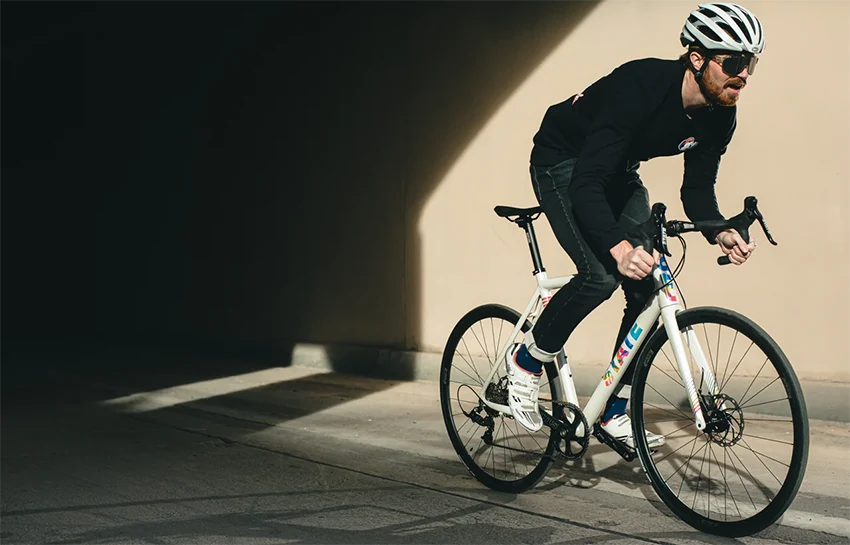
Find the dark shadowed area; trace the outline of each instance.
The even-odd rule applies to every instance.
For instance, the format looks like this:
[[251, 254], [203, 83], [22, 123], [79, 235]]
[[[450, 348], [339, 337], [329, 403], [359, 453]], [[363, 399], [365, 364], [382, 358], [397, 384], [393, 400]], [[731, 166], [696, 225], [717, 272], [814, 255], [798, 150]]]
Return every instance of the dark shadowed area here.
[[[3, 373], [35, 368], [57, 359], [90, 371], [118, 365], [141, 375], [157, 364], [139, 354], [162, 349], [210, 355], [251, 368], [286, 364], [294, 342], [337, 343], [415, 349], [421, 309], [418, 272], [417, 218], [437, 183], [502, 102], [596, 4], [590, 3], [158, 3], [4, 2], [2, 8], [2, 127]], [[192, 365], [177, 358], [155, 374], [164, 386], [226, 374], [228, 365]], [[115, 350], [132, 356], [115, 359]]]

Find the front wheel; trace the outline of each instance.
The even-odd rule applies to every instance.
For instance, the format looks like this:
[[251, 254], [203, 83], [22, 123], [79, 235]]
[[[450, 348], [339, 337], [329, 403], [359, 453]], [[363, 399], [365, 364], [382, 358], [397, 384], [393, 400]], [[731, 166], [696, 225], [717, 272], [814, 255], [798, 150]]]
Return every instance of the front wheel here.
[[[525, 322], [515, 336], [511, 336], [520, 318], [519, 312], [504, 306], [492, 304], [477, 307], [465, 315], [454, 328], [446, 344], [441, 365], [440, 384], [441, 407], [447, 431], [457, 453], [470, 472], [484, 485], [501, 492], [519, 493], [531, 488], [543, 478], [551, 467], [558, 443], [557, 438], [546, 425], [540, 431], [533, 433], [526, 430], [509, 414], [492, 409], [483, 402], [480, 395], [491, 402], [507, 406], [507, 380], [504, 359], [500, 358], [506, 347], [523, 342], [523, 333], [530, 329], [530, 323]], [[552, 397], [550, 383], [558, 376], [555, 364], [547, 362], [540, 386], [540, 408], [552, 414]], [[495, 365], [497, 369], [491, 380], [486, 380]]]
[[[688, 310], [677, 314], [677, 322], [707, 427], [699, 431], [665, 328], [661, 328], [648, 340], [638, 363], [632, 389], [632, 417], [639, 458], [654, 489], [666, 505], [682, 520], [701, 531], [731, 537], [751, 535], [773, 524], [792, 503], [804, 476], [808, 450], [808, 417], [801, 389], [790, 364], [778, 345], [758, 326], [746, 317], [725, 309], [705, 307]], [[653, 449], [648, 447], [643, 428], [665, 436], [665, 446]], [[711, 372], [703, 374], [696, 361], [703, 358]]]

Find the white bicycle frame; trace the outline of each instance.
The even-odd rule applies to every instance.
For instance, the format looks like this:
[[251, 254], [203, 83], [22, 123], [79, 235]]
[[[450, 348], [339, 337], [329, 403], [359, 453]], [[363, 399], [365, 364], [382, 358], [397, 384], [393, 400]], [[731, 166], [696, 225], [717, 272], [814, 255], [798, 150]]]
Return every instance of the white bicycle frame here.
[[[699, 430], [705, 429], [706, 424], [683, 341], [676, 319], [676, 314], [684, 309], [679, 303], [679, 296], [665, 258], [661, 256], [660, 265], [654, 268], [652, 274], [657, 290], [656, 294], [638, 317], [607, 368], [599, 383], [582, 412], [591, 426], [600, 416], [609, 398], [636, 354], [660, 316], [670, 341], [680, 376], [687, 391], [687, 396], [693, 412], [695, 424]], [[506, 354], [517, 338], [524, 323], [530, 318], [536, 318], [551, 298], [553, 290], [559, 289], [568, 283], [574, 276], [563, 276], [550, 279], [544, 270], [536, 274], [537, 287], [507, 342], [501, 349], [478, 393], [478, 397], [490, 408], [506, 414], [513, 414], [508, 406], [488, 401], [485, 395], [487, 385], [500, 376], [498, 369], [506, 363]], [[715, 378], [700, 346], [695, 332], [690, 327], [684, 332], [691, 356], [699, 368], [708, 390], [716, 395], [718, 390]], [[551, 384], [553, 400], [568, 402], [578, 407], [579, 403], [568, 359], [564, 359], [559, 371], [560, 382]]]

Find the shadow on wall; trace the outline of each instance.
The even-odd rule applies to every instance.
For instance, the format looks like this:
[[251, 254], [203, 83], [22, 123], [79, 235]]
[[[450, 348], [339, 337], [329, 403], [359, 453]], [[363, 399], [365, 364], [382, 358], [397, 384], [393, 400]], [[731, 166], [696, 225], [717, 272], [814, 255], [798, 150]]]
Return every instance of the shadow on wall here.
[[419, 279], [404, 272], [421, 270], [417, 218], [438, 182], [501, 103], [595, 6], [593, 2], [499, 3], [113, 3], [2, 4], [3, 158], [4, 341], [76, 340], [193, 346], [287, 363], [293, 342], [343, 343], [415, 349], [420, 319]]

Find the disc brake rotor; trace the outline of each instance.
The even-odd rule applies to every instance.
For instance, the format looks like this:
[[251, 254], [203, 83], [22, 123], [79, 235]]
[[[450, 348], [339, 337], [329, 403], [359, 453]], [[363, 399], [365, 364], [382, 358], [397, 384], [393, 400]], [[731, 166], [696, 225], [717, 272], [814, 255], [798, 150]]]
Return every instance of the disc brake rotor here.
[[708, 409], [705, 414], [707, 415], [705, 432], [715, 444], [725, 447], [734, 446], [742, 437], [745, 423], [742, 410], [736, 400], [725, 394], [721, 394], [704, 399], [704, 406]]

